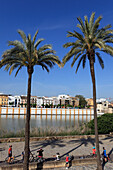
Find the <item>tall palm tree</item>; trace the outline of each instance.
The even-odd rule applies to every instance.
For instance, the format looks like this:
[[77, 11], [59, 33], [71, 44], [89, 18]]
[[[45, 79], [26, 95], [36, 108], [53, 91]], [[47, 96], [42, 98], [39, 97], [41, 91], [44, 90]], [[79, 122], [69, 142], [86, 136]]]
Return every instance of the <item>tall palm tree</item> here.
[[96, 91], [95, 72], [94, 66], [95, 62], [95, 57], [97, 56], [99, 63], [103, 70], [104, 66], [104, 63], [101, 57], [100, 51], [101, 51], [108, 54], [113, 55], [113, 46], [112, 48], [109, 44], [113, 43], [113, 30], [109, 29], [111, 28], [111, 25], [108, 25], [104, 27], [99, 29], [100, 22], [102, 18], [100, 15], [94, 22], [95, 14], [96, 13], [92, 13], [92, 14], [89, 21], [87, 16], [84, 16], [84, 23], [80, 17], [78, 18], [77, 19], [79, 23], [78, 25], [77, 23], [77, 27], [80, 28], [81, 33], [78, 32], [74, 30], [74, 32], [72, 32], [68, 31], [67, 37], [71, 37], [76, 38], [74, 42], [68, 42], [62, 46], [66, 48], [69, 47], [70, 47], [70, 51], [64, 56], [63, 61], [63, 65], [69, 60], [73, 57], [73, 60], [71, 66], [72, 68], [73, 66], [77, 60], [79, 60], [77, 65], [76, 72], [76, 74], [81, 63], [82, 63], [83, 68], [85, 68], [86, 60], [87, 58], [89, 62], [91, 76], [93, 87], [93, 95], [94, 113], [95, 133], [96, 144], [97, 154], [97, 166], [98, 170], [102, 169], [100, 160], [99, 141], [98, 135], [97, 120], [96, 101]]
[[22, 68], [22, 67], [26, 67], [27, 69], [28, 77], [28, 81], [27, 100], [27, 111], [26, 115], [25, 132], [25, 151], [24, 168], [22, 169], [27, 170], [29, 169], [29, 147], [30, 129], [30, 105], [31, 89], [31, 85], [32, 75], [34, 71], [34, 66], [36, 65], [41, 66], [42, 69], [44, 70], [44, 69], [48, 72], [49, 72], [49, 68], [52, 68], [56, 63], [59, 67], [61, 62], [60, 62], [59, 57], [55, 55], [55, 51], [53, 50], [51, 45], [44, 45], [40, 47], [38, 47], [39, 45], [44, 39], [38, 39], [36, 42], [36, 39], [38, 32], [37, 30], [32, 40], [30, 34], [26, 37], [25, 33], [21, 30], [17, 30], [20, 35], [23, 41], [24, 42], [21, 42], [17, 40], [13, 41], [9, 41], [8, 44], [9, 46], [13, 46], [12, 48], [7, 50], [3, 53], [1, 63], [1, 67], [4, 66], [5, 66], [5, 70], [8, 71], [9, 69], [9, 74], [11, 74], [13, 70], [17, 69], [16, 70], [16, 72], [15, 77], [18, 73]]

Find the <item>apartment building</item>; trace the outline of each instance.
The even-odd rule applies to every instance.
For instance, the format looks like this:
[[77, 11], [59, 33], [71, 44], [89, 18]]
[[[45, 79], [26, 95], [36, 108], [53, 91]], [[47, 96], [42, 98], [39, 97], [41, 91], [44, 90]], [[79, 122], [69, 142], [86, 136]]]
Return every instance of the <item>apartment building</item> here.
[[57, 98], [56, 96], [50, 97], [45, 96], [41, 97], [37, 97], [37, 106], [40, 107], [43, 105], [43, 106], [50, 105], [57, 106], [58, 105], [66, 107], [68, 105], [72, 105], [74, 107], [79, 105], [79, 99], [76, 97], [72, 97], [68, 95], [59, 95]]
[[89, 106], [89, 108], [93, 108], [93, 99], [92, 98], [88, 98], [86, 99], [87, 103], [87, 106]]
[[97, 112], [100, 113], [108, 113], [109, 111], [108, 107], [109, 103], [106, 99], [100, 99], [98, 100], [97, 101]]
[[20, 105], [20, 96], [15, 96], [9, 95], [8, 98], [8, 106], [11, 107], [9, 106], [14, 107], [19, 107]]
[[64, 105], [66, 107], [68, 105], [72, 105], [74, 107], [79, 105], [79, 99], [76, 97], [72, 97], [68, 95], [60, 95], [59, 94], [58, 99], [60, 105]]
[[[25, 95], [21, 95], [20, 98], [20, 106], [22, 107], [26, 107], [27, 105], [27, 96]], [[30, 103], [32, 106], [33, 107], [37, 107], [37, 96], [31, 96]]]
[[42, 105], [46, 106], [47, 105], [51, 105], [52, 104], [53, 106], [53, 98], [51, 97], [44, 96], [42, 97], [37, 97], [37, 107], [41, 107]]
[[7, 107], [8, 105], [8, 95], [4, 94], [0, 94], [0, 107]]

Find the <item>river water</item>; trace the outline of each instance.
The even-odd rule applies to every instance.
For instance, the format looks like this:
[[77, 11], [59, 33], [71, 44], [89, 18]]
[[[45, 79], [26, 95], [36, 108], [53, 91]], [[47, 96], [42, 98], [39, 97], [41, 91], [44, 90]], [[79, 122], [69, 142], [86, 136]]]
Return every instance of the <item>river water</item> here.
[[[71, 128], [80, 126], [81, 124], [89, 121], [90, 119], [91, 118], [88, 116], [86, 121], [86, 119], [85, 115], [84, 117], [80, 116], [78, 118], [77, 114], [74, 118], [74, 116], [71, 116], [71, 117], [63, 115], [62, 118], [60, 115], [56, 117], [57, 116], [52, 116], [52, 119], [51, 116], [46, 117], [46, 116], [43, 115], [42, 117], [40, 116], [35, 117], [31, 117], [30, 124], [31, 129], [36, 128], [48, 128], [46, 129], [52, 128], [56, 128], [54, 129], [61, 128]], [[25, 128], [25, 119], [23, 118], [17, 118], [19, 117], [14, 118], [10, 117], [11, 118], [1, 117], [0, 118], [0, 131], [9, 131], [16, 132]]]

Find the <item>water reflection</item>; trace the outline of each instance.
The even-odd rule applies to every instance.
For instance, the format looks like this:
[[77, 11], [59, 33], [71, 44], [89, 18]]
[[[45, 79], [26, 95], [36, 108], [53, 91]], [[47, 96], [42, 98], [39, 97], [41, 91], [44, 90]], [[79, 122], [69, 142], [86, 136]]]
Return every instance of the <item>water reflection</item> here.
[[[82, 124], [82, 123], [90, 120], [90, 116], [87, 117], [87, 120], [85, 116], [84, 117], [76, 115], [71, 115], [73, 116], [68, 115], [64, 116], [66, 115], [56, 115], [58, 116], [54, 115], [47, 115], [49, 116], [43, 115], [42, 117], [38, 115], [35, 117], [36, 116], [32, 117], [31, 118], [30, 124], [31, 128], [51, 128], [53, 127], [57, 129], [57, 128], [61, 128], [64, 127], [62, 128], [74, 127], [76, 126], [77, 127]], [[10, 131], [8, 130], [15, 132], [21, 130], [25, 128], [25, 119], [20, 117], [18, 120], [18, 117], [14, 118], [6, 117], [8, 118], [1, 117], [0, 120], [0, 130]]]

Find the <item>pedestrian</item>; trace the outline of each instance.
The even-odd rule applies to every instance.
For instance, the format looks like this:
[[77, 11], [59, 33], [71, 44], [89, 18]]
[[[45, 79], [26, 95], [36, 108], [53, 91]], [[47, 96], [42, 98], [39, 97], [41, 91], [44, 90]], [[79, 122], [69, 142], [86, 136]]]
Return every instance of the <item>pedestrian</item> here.
[[44, 149], [43, 151], [41, 147], [37, 152], [38, 152], [38, 157], [40, 162], [43, 162], [43, 153]]
[[69, 167], [69, 155], [67, 153], [66, 160], [66, 164], [65, 165], [67, 170]]
[[92, 152], [93, 152], [93, 156], [96, 156], [96, 151], [95, 147], [93, 147]]
[[10, 145], [8, 151], [8, 163], [10, 163], [12, 158], [13, 158], [12, 155], [12, 145]]
[[58, 161], [60, 160], [60, 154], [59, 153], [55, 153], [57, 154], [52, 156], [56, 158], [55, 160]]
[[105, 147], [103, 147], [103, 153], [102, 154], [104, 158], [105, 164], [107, 161], [107, 156]]

